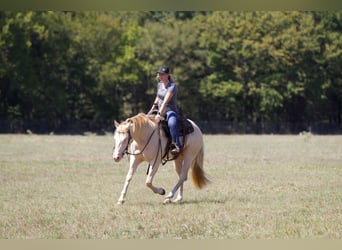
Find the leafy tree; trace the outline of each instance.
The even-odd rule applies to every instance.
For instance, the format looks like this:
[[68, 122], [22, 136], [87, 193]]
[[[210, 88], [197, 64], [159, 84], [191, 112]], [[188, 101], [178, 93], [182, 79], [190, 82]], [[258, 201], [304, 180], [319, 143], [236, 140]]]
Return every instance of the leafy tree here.
[[279, 125], [287, 122], [303, 124], [295, 129], [303, 130], [318, 122], [341, 128], [342, 112], [342, 90], [341, 69], [342, 59], [341, 12], [266, 12], [258, 11], [248, 12], [216, 11], [212, 12], [140, 11], [63, 12], [59, 11], [0, 11], [0, 111], [1, 131], [24, 131], [27, 127], [38, 131], [61, 130], [95, 130], [108, 129], [113, 118], [123, 118], [149, 109], [156, 92], [155, 70], [163, 64], [170, 66], [179, 87], [178, 104], [185, 115], [195, 120], [206, 121], [226, 121], [242, 124], [258, 124], [256, 132], [262, 132], [268, 123]]

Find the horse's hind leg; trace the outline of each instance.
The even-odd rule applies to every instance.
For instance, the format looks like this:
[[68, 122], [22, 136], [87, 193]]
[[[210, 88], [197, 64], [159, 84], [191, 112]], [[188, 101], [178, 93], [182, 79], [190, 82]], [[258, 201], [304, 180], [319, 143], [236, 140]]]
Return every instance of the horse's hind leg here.
[[182, 183], [179, 189], [178, 194], [176, 198], [176, 199], [173, 200], [173, 202], [178, 203], [182, 201], [183, 199], [183, 185]]
[[[174, 167], [178, 175], [178, 177], [180, 177], [182, 166], [183, 159], [182, 159], [179, 158], [174, 161]], [[183, 184], [181, 184], [180, 189], [179, 187], [177, 198], [172, 202], [181, 202], [183, 199]]]
[[[183, 190], [183, 184], [185, 180], [186, 182], [188, 175], [188, 171], [190, 167], [191, 161], [192, 161], [191, 157], [186, 157], [183, 162], [179, 162], [181, 168], [179, 174], [179, 180], [171, 191], [167, 196], [163, 203], [165, 204], [170, 203], [171, 203], [171, 199], [172, 199], [179, 188], [181, 188], [179, 194], [182, 200]], [[178, 166], [178, 163], [174, 163], [177, 165], [175, 166]], [[178, 199], [177, 197], [176, 201]], [[177, 169], [177, 167], [175, 168]]]

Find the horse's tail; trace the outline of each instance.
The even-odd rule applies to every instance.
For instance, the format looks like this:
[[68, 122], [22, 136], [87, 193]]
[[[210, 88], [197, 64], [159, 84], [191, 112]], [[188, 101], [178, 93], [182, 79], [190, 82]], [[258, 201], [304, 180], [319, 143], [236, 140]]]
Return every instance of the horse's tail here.
[[196, 156], [192, 163], [192, 180], [195, 187], [200, 189], [210, 183], [210, 180], [207, 178], [205, 173], [203, 169], [203, 163], [204, 153], [203, 146], [202, 146], [199, 152]]

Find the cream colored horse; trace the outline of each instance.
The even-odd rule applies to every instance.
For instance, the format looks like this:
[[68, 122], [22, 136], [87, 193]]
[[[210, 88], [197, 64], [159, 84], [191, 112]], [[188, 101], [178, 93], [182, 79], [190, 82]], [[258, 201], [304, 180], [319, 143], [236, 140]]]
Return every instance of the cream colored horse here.
[[[153, 119], [144, 114], [139, 114], [119, 124], [115, 122], [116, 129], [114, 135], [114, 139], [113, 160], [118, 163], [127, 152], [130, 156], [129, 163], [129, 168], [122, 191], [117, 203], [123, 205], [129, 184], [139, 164], [145, 161], [149, 163], [149, 169], [147, 174], [146, 185], [155, 193], [165, 195], [165, 189], [153, 186], [152, 182], [164, 155], [167, 141], [163, 131]], [[172, 202], [172, 199], [179, 188], [178, 196], [173, 202], [180, 202], [183, 198], [183, 184], [187, 179], [190, 166], [192, 169], [192, 178], [194, 186], [198, 188], [203, 188], [209, 181], [204, 172], [203, 167], [203, 139], [201, 131], [195, 123], [191, 121], [194, 128], [194, 132], [186, 136], [185, 144], [179, 156], [173, 161], [175, 169], [178, 172], [179, 180], [164, 200], [164, 204]]]

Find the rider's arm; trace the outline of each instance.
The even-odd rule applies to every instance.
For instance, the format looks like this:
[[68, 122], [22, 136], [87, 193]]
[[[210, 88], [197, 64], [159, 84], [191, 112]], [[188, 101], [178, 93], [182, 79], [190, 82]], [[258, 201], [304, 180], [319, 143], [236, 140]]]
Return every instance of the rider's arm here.
[[153, 111], [158, 110], [158, 104], [159, 98], [160, 97], [156, 96], [152, 106], [149, 112], [148, 113], [148, 114], [152, 114]]
[[158, 105], [159, 97], [157, 95], [153, 103], [153, 105]]
[[165, 97], [163, 102], [159, 110], [159, 113], [164, 116], [165, 114], [165, 110], [167, 106], [167, 105], [172, 98], [173, 97], [173, 93], [172, 92], [168, 92]]

